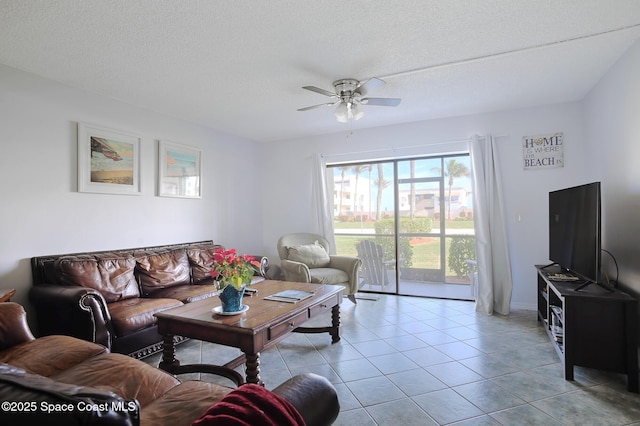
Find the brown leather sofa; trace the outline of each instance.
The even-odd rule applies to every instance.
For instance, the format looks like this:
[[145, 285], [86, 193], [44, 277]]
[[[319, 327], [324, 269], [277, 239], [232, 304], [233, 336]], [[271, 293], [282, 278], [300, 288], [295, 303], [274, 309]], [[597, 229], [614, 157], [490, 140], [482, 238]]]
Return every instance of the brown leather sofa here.
[[[207, 264], [215, 250], [221, 247], [208, 240], [188, 243], [127, 249], [43, 256], [31, 258], [33, 284], [28, 297], [35, 309], [38, 335], [62, 334], [101, 344], [111, 351], [141, 358], [160, 350], [162, 338], [157, 332], [155, 313], [188, 303], [217, 295]], [[262, 258], [261, 271], [263, 276], [268, 263], [267, 258]], [[255, 281], [265, 279], [257, 274]]]
[[[106, 347], [68, 336], [52, 335], [34, 339], [27, 323], [25, 311], [21, 305], [9, 302], [0, 304], [0, 422], [4, 425], [31, 425], [35, 424], [62, 425], [189, 425], [218, 404], [233, 389], [204, 381], [180, 381], [173, 376], [136, 359], [120, 354], [109, 353]], [[324, 378], [310, 373], [293, 377], [270, 392], [261, 388], [261, 394], [269, 397], [261, 400], [269, 405], [260, 415], [269, 410], [274, 393], [290, 403], [308, 426], [323, 426], [332, 424], [340, 410], [335, 388]], [[242, 392], [242, 386], [236, 389]]]

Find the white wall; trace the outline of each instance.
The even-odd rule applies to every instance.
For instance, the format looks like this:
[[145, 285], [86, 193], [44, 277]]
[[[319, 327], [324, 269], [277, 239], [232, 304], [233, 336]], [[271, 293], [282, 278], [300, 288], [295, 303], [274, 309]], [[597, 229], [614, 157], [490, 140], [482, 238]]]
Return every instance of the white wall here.
[[[589, 163], [597, 179], [602, 181], [603, 248], [608, 250], [615, 256], [619, 265], [621, 286], [637, 296], [640, 296], [640, 165], [640, 79], [640, 42], [638, 42], [619, 60], [591, 92], [585, 101], [586, 135], [588, 137], [591, 155]], [[609, 271], [611, 278], [615, 278], [615, 268], [607, 255], [603, 255], [603, 264]]]
[[[244, 252], [255, 252], [261, 248], [261, 203], [253, 197], [255, 183], [261, 175], [260, 146], [252, 142], [53, 82], [4, 66], [0, 66], [0, 217], [0, 288], [16, 288], [19, 292], [14, 300], [27, 306], [27, 296], [31, 283], [30, 258], [39, 255], [123, 248], [209, 239]], [[77, 121], [92, 123], [137, 134], [142, 138], [141, 147], [142, 195], [135, 196], [77, 193]], [[203, 199], [183, 199], [156, 197], [157, 139], [164, 139], [202, 149], [203, 169]]]
[[[640, 45], [636, 44], [610, 71], [584, 102], [513, 111], [430, 121], [363, 130], [354, 125], [354, 134], [347, 139], [347, 128], [341, 133], [261, 145], [46, 80], [0, 65], [0, 199], [0, 288], [18, 288], [17, 302], [25, 303], [31, 281], [29, 258], [37, 255], [151, 245], [208, 238], [246, 252], [265, 253], [277, 260], [275, 243], [282, 233], [311, 230], [311, 155], [316, 152], [332, 155], [346, 154], [351, 158], [378, 158], [381, 154], [362, 152], [425, 145], [411, 150], [425, 154], [449, 148], [441, 142], [464, 140], [473, 134], [507, 135], [498, 139], [504, 181], [514, 283], [512, 307], [535, 309], [536, 300], [534, 263], [547, 263], [547, 193], [551, 190], [597, 180], [603, 181], [604, 247], [615, 254], [620, 264], [622, 284], [640, 294], [640, 227], [635, 219], [640, 208], [640, 168], [635, 164], [640, 156], [640, 126], [635, 124], [640, 106]], [[76, 124], [79, 120], [137, 133], [142, 137], [142, 197], [76, 193]], [[165, 139], [203, 149], [203, 200], [187, 200], [155, 197], [157, 139]], [[522, 136], [563, 131], [565, 144], [565, 168], [531, 171], [522, 170]]]
[[[581, 104], [571, 103], [507, 112], [437, 120], [371, 129], [358, 130], [356, 121], [353, 135], [347, 139], [347, 126], [343, 133], [327, 135], [270, 144], [264, 160], [269, 165], [263, 178], [264, 186], [270, 190], [264, 205], [264, 252], [277, 260], [276, 241], [285, 232], [312, 231], [311, 214], [311, 156], [315, 151], [331, 156], [328, 160], [345, 157], [367, 159], [394, 154], [377, 150], [396, 147], [396, 153], [407, 152], [425, 154], [457, 149], [459, 143], [441, 144], [447, 142], [468, 139], [472, 134], [507, 135], [498, 139], [499, 155], [503, 175], [514, 286], [512, 308], [537, 309], [535, 263], [548, 263], [548, 191], [587, 182], [590, 168], [587, 163]], [[563, 131], [565, 143], [565, 168], [523, 171], [521, 137]], [[521, 221], [515, 222], [516, 215], [520, 215]], [[419, 149], [415, 145], [427, 145]]]

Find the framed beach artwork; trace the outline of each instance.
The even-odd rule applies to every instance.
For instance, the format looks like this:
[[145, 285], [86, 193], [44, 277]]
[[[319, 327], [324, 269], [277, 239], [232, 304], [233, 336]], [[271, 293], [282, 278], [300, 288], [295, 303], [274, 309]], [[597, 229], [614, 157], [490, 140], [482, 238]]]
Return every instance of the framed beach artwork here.
[[132, 195], [141, 195], [140, 170], [140, 138], [132, 134], [99, 126], [83, 123], [78, 123], [78, 192]]
[[194, 148], [162, 140], [159, 143], [159, 162], [158, 185], [158, 195], [166, 197], [193, 198], [201, 198], [201, 176], [201, 151]]

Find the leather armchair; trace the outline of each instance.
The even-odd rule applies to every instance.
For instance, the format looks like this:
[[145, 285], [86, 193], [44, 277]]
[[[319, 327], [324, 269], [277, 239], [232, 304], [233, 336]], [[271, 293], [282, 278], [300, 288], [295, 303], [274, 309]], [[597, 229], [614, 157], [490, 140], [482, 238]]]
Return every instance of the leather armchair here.
[[347, 297], [356, 304], [355, 294], [358, 290], [359, 281], [358, 276], [362, 260], [357, 257], [333, 255], [329, 254], [329, 243], [325, 238], [319, 235], [310, 233], [293, 233], [284, 235], [278, 240], [277, 247], [284, 279], [288, 281], [343, 285], [346, 289]]
[[[24, 308], [16, 302], [0, 303], [0, 401], [22, 401], [26, 405], [24, 410], [0, 412], [1, 424], [14, 425], [53, 424], [59, 425], [162, 426], [188, 426], [226, 396], [232, 389], [222, 385], [202, 380], [181, 380], [161, 370], [136, 359], [120, 354], [111, 353], [103, 346], [68, 336], [54, 335], [36, 338], [28, 325]], [[311, 373], [303, 373], [290, 378], [271, 391], [293, 405], [308, 426], [330, 426], [341, 410], [335, 387], [325, 378]], [[255, 407], [269, 408], [270, 399], [261, 404], [237, 406], [231, 402], [223, 409], [227, 413], [235, 413], [251, 420]], [[74, 406], [72, 411], [47, 411], [39, 409], [27, 409], [33, 404], [40, 408], [43, 403]], [[76, 409], [82, 402], [84, 407], [100, 406], [99, 410]], [[250, 421], [245, 424], [259, 424]]]

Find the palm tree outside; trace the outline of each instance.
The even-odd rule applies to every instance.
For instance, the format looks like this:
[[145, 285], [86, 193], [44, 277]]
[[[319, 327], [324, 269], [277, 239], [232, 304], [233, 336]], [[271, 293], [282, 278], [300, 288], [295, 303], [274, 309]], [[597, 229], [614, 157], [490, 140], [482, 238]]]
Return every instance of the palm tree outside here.
[[363, 212], [364, 206], [360, 205], [360, 201], [358, 198], [358, 181], [360, 174], [367, 170], [367, 169], [371, 167], [370, 165], [356, 165], [351, 168], [355, 173], [354, 197], [354, 220], [357, 215], [358, 208], [360, 211], [360, 215], [361, 217]]
[[[470, 172], [467, 166], [459, 162], [454, 159], [448, 159], [445, 163], [445, 167], [444, 176], [448, 178], [448, 193], [446, 205], [447, 207], [447, 219], [451, 221], [451, 201], [452, 189], [454, 182], [455, 178], [465, 177], [469, 176]], [[433, 169], [439, 173], [442, 173], [442, 169], [438, 168]]]
[[338, 216], [342, 216], [342, 203], [343, 195], [344, 183], [345, 175], [346, 171], [350, 168], [346, 167], [337, 167], [340, 171], [341, 175], [340, 186], [340, 190], [338, 203]]
[[388, 187], [392, 183], [384, 178], [383, 166], [381, 162], [377, 164], [378, 172], [378, 177], [374, 183], [377, 187], [376, 213], [376, 220], [382, 219], [382, 196], [384, 189]]

